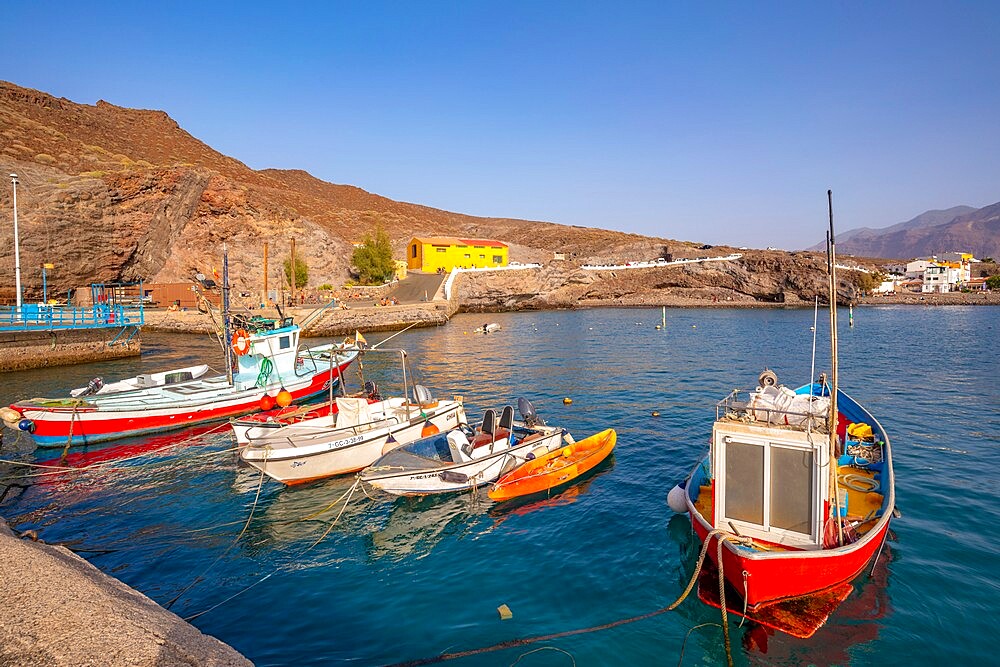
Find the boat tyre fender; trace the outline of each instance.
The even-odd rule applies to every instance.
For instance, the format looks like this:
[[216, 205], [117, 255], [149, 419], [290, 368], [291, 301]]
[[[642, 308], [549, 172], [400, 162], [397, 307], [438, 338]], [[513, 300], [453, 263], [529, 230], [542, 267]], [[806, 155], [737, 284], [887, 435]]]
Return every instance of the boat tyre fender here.
[[249, 335], [245, 329], [239, 329], [234, 332], [231, 343], [233, 352], [239, 356], [244, 356], [250, 352], [250, 344]]

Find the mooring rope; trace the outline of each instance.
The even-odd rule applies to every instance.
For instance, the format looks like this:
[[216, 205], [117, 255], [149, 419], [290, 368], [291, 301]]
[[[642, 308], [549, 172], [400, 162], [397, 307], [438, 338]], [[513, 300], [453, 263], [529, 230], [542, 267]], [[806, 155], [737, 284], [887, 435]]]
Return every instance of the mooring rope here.
[[[318, 539], [296, 556], [296, 561], [320, 543], [329, 533], [342, 517], [353, 494], [361, 483], [360, 476], [348, 491], [343, 494], [335, 501], [322, 510], [289, 523], [307, 520], [329, 510], [339, 502], [344, 499], [344, 506], [335, 519]], [[271, 577], [292, 566], [285, 564], [279, 566], [259, 579], [216, 604], [202, 611], [183, 618], [188, 622], [210, 612], [242, 595]]]
[[[724, 583], [724, 576], [722, 571], [721, 550], [721, 541], [731, 541], [745, 543], [748, 539], [721, 529], [714, 529], [706, 536], [694, 571], [685, 589], [673, 603], [665, 607], [639, 615], [595, 626], [524, 638], [508, 640], [485, 647], [450, 653], [445, 653], [432, 657], [395, 663], [388, 667], [413, 667], [437, 663], [516, 647], [529, 645], [542, 641], [547, 641], [605, 630], [648, 619], [676, 609], [690, 594], [701, 572], [712, 538], [716, 537], [719, 544], [718, 551], [720, 588]], [[723, 589], [721, 600], [726, 653], [728, 665], [733, 666], [727, 623], [724, 593]]]
[[[64, 474], [70, 472], [80, 472], [100, 468], [109, 468], [113, 470], [121, 464], [130, 461], [145, 458], [171, 448], [180, 446], [198, 438], [208, 435], [228, 426], [228, 422], [225, 422], [204, 432], [189, 436], [179, 441], [169, 443], [152, 450], [124, 458], [98, 462], [78, 467], [62, 465], [41, 464], [9, 459], [0, 459], [0, 464], [47, 470], [52, 471], [39, 473], [22, 475], [12, 479], [18, 479]], [[191, 455], [192, 457], [213, 456], [233, 451], [239, 447], [228, 448], [228, 449], [200, 454]], [[144, 465], [161, 465], [154, 463], [149, 463]], [[202, 446], [208, 446], [208, 442]]]
[[[257, 506], [265, 475], [264, 470], [261, 468], [258, 484], [250, 513], [241, 531], [225, 550], [199, 575], [163, 606], [168, 609], [182, 596], [204, 578], [204, 577], [220, 560], [226, 556], [245, 534], [253, 518]], [[266, 466], [269, 448], [265, 448], [262, 468]]]

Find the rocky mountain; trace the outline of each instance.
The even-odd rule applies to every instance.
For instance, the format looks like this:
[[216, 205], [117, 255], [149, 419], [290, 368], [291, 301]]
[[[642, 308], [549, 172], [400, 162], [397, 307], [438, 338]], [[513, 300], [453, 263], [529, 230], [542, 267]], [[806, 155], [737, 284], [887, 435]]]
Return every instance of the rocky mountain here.
[[[291, 237], [310, 268], [310, 284], [339, 283], [348, 277], [352, 244], [379, 224], [389, 233], [399, 257], [413, 235], [446, 235], [497, 238], [509, 243], [512, 261], [545, 263], [534, 281], [512, 288], [525, 290], [516, 303], [529, 307], [560, 306], [589, 302], [645, 303], [668, 295], [740, 301], [795, 302], [823, 291], [822, 262], [808, 253], [745, 252], [741, 259], [702, 266], [618, 273], [581, 271], [582, 263], [609, 264], [653, 259], [669, 252], [676, 258], [729, 254], [734, 249], [598, 229], [516, 219], [475, 217], [392, 200], [353, 186], [327, 183], [301, 170], [252, 169], [191, 136], [163, 111], [127, 109], [102, 101], [90, 106], [0, 81], [0, 174], [17, 173], [22, 283], [29, 299], [41, 296], [41, 264], [55, 264], [48, 277], [52, 294], [98, 282], [130, 281], [175, 282], [221, 270], [221, 245], [228, 244], [231, 280], [238, 289], [256, 290], [262, 283], [263, 243], [269, 243], [269, 283], [276, 286]], [[0, 225], [0, 289], [13, 285], [13, 236], [10, 224]], [[10, 185], [0, 187], [0, 215], [8, 217], [12, 208]], [[566, 253], [567, 261], [553, 261], [553, 252]]]
[[[1000, 252], [1000, 202], [980, 209], [960, 205], [949, 209], [928, 211], [910, 220], [880, 229], [860, 228], [837, 234], [837, 253], [869, 257], [909, 259], [917, 257], [927, 257], [947, 252], [960, 251], [971, 252], [978, 257], [996, 257]], [[808, 250], [823, 251], [826, 243], [819, 243]]]

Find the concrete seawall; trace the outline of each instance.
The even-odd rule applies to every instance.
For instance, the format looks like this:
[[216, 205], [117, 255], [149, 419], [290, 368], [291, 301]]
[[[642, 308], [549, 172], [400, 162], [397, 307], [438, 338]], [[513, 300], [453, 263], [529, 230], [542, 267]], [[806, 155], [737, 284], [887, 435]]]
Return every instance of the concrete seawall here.
[[253, 664], [229, 645], [205, 634], [145, 596], [102, 572], [66, 548], [20, 539], [0, 520], [0, 661], [1, 665], [68, 666], [92, 665], [111, 666], [247, 666]]
[[[348, 310], [328, 310], [315, 322], [308, 325], [303, 332], [303, 337], [326, 337], [352, 334], [358, 329], [361, 333], [398, 330], [414, 324], [418, 326], [439, 326], [446, 323], [454, 312], [450, 303], [443, 301], [436, 301], [431, 303], [380, 307], [367, 307], [353, 306]], [[214, 325], [209, 316], [194, 310], [180, 311], [153, 310], [146, 312], [144, 331], [188, 333], [211, 333], [215, 331]], [[307, 308], [294, 308], [284, 311], [284, 315], [293, 317], [300, 323], [312, 310]], [[257, 311], [266, 317], [277, 317], [276, 312], [272, 310]]]
[[127, 343], [109, 344], [121, 330], [117, 328], [46, 331], [7, 331], [0, 333], [0, 372], [64, 365], [133, 356], [138, 356], [141, 351], [141, 341], [138, 334]]

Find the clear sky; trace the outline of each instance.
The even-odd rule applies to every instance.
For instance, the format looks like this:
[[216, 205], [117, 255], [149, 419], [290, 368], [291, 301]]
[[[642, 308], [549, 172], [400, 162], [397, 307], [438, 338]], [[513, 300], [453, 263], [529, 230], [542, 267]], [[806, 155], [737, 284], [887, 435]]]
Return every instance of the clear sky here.
[[711, 243], [798, 248], [823, 240], [827, 187], [834, 190], [838, 229], [887, 226], [932, 209], [964, 204], [978, 207], [1000, 201], [1000, 2], [599, 2], [429, 1], [373, 2], [54, 2], [17, 0], [0, 7], [0, 78], [90, 105], [101, 99], [123, 106], [166, 110], [191, 135], [255, 168], [302, 168], [327, 181], [354, 185], [388, 197], [468, 214], [535, 219]]

